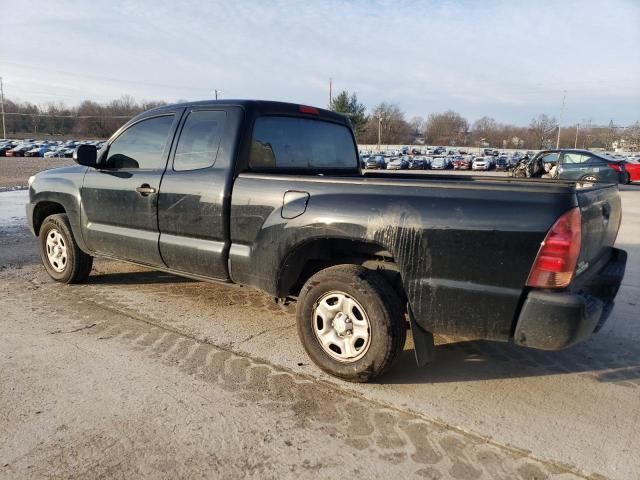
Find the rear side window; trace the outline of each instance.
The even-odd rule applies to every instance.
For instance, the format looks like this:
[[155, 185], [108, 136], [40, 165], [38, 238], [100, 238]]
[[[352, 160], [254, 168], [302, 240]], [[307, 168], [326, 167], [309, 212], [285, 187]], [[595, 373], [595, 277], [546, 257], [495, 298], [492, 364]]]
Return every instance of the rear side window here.
[[210, 167], [215, 163], [226, 119], [226, 113], [222, 111], [194, 111], [189, 114], [183, 128], [177, 147], [173, 165], [173, 169], [177, 171], [192, 170]]
[[589, 161], [591, 157], [587, 155], [576, 153], [564, 153], [563, 160], [563, 164], [581, 164], [585, 163]]
[[109, 147], [108, 156], [106, 164], [106, 168], [131, 169], [164, 169], [165, 161], [163, 154], [174, 118], [173, 114], [167, 116], [155, 117], [141, 121], [133, 125], [120, 135]]
[[250, 157], [250, 167], [255, 170], [266, 169], [307, 169], [311, 170], [324, 169], [358, 169], [356, 150], [350, 130], [347, 126], [317, 120], [289, 117], [270, 117], [266, 116], [257, 118], [254, 127]]

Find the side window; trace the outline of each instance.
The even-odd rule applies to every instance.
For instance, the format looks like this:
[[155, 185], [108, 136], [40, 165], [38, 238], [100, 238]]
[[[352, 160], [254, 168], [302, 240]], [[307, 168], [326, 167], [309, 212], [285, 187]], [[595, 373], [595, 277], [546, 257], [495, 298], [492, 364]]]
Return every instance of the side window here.
[[576, 153], [564, 153], [563, 160], [563, 164], [583, 164], [588, 162], [592, 158], [588, 155]]
[[226, 118], [226, 111], [193, 111], [188, 116], [179, 139], [173, 164], [173, 169], [179, 171], [200, 169], [212, 166], [215, 162], [224, 129]]
[[265, 116], [257, 118], [254, 125], [250, 156], [250, 167], [255, 170], [266, 169], [348, 169], [358, 169], [357, 151], [349, 127], [324, 121], [292, 117]]
[[155, 117], [136, 123], [120, 135], [109, 147], [106, 168], [141, 169], [157, 169], [164, 168], [164, 160], [162, 156], [174, 118], [173, 114], [168, 116]]
[[557, 153], [549, 153], [541, 158], [540, 161], [543, 163], [557, 163], [559, 154]]

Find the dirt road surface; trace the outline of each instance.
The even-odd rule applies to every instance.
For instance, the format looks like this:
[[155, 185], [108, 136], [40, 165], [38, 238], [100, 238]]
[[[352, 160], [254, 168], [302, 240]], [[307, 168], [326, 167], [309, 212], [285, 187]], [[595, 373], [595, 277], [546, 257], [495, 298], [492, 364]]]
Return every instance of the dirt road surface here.
[[98, 260], [87, 285], [65, 286], [51, 282], [39, 264], [35, 241], [24, 226], [25, 191], [0, 193], [0, 478], [194, 478], [343, 478], [344, 474], [367, 478], [541, 479], [546, 478], [640, 478], [640, 320], [640, 212], [638, 187], [623, 187], [624, 221], [617, 244], [630, 252], [628, 271], [614, 313], [602, 332], [585, 343], [567, 351], [547, 353], [521, 349], [505, 344], [439, 337], [435, 363], [417, 370], [410, 342], [395, 369], [376, 384], [352, 385], [327, 376], [310, 363], [296, 337], [293, 310], [252, 289], [197, 282], [112, 261]]
[[48, 159], [35, 157], [0, 157], [0, 191], [14, 187], [26, 187], [28, 177], [37, 173], [43, 170], [70, 165], [73, 164], [73, 160], [69, 158], [54, 158]]

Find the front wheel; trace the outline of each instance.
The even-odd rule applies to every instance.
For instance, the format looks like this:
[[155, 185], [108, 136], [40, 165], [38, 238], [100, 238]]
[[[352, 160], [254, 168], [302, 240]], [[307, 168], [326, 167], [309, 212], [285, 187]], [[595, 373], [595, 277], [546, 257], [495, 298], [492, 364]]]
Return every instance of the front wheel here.
[[50, 277], [59, 282], [71, 284], [84, 282], [92, 269], [93, 258], [79, 249], [73, 236], [67, 215], [63, 214], [56, 214], [48, 217], [43, 221], [39, 233], [39, 247], [41, 259], [46, 270]]
[[404, 347], [406, 336], [406, 325], [398, 295], [389, 283], [377, 273], [357, 265], [338, 265], [321, 271], [311, 277], [302, 288], [297, 304], [297, 330], [304, 347], [312, 361], [322, 369], [332, 375], [352, 382], [369, 382], [387, 371]]

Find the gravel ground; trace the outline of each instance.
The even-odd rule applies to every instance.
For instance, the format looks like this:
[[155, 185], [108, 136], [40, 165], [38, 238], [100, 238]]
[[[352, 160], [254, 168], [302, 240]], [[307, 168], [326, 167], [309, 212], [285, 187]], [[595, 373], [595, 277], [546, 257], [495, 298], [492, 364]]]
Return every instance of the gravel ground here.
[[57, 158], [51, 159], [27, 157], [0, 157], [0, 191], [10, 189], [13, 187], [26, 187], [28, 178], [33, 175], [41, 171], [68, 165], [73, 164], [73, 160], [69, 158]]
[[0, 478], [194, 478], [341, 478], [346, 475], [376, 478], [540, 479], [545, 478], [640, 478], [640, 437], [636, 434], [640, 418], [640, 330], [637, 301], [640, 296], [640, 208], [637, 201], [639, 188], [623, 187], [624, 220], [618, 243], [630, 253], [627, 275], [612, 317], [601, 333], [581, 345], [563, 352], [539, 352], [497, 343], [438, 338], [436, 362], [422, 369], [416, 369], [410, 340], [397, 367], [378, 383], [356, 386], [329, 377], [310, 364], [295, 335], [293, 308], [276, 305], [270, 298], [252, 289], [197, 282], [116, 262], [97, 260], [88, 284], [66, 286], [50, 281], [40, 265], [35, 242], [24, 225], [25, 192], [0, 192], [0, 474]]

